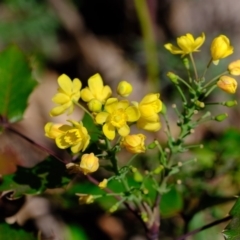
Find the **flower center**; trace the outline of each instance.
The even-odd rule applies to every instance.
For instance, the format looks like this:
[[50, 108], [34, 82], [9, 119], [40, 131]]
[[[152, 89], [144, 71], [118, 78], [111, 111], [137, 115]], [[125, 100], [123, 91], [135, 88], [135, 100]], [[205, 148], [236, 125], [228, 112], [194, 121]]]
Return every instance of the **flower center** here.
[[72, 129], [68, 131], [67, 132], [64, 137], [65, 142], [69, 143], [69, 144], [73, 145], [77, 143], [82, 140], [81, 134], [80, 133], [78, 129]]
[[124, 110], [123, 109], [120, 109], [116, 110], [111, 114], [110, 119], [110, 123], [115, 127], [120, 128], [125, 125], [127, 120], [127, 116]]

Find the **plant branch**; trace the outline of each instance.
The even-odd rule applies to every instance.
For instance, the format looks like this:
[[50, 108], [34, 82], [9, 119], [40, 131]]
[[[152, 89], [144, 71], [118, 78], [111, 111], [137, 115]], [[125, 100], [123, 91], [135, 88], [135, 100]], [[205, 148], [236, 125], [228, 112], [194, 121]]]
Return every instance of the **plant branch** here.
[[232, 219], [232, 216], [227, 216], [227, 217], [220, 219], [206, 225], [196, 229], [183, 235], [176, 239], [177, 240], [185, 240], [186, 238], [198, 233], [204, 230], [219, 224], [227, 221]]

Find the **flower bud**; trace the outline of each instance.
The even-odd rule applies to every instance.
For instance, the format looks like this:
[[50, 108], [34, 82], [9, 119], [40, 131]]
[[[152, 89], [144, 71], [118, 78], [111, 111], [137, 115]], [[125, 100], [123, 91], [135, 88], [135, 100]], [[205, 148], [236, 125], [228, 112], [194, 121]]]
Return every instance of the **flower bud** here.
[[153, 149], [157, 146], [156, 145], [155, 141], [151, 143], [146, 147], [149, 149]]
[[222, 76], [217, 83], [217, 86], [224, 91], [228, 93], [233, 94], [236, 92], [237, 86], [237, 81], [235, 79], [228, 76]]
[[230, 101], [232, 100], [226, 102], [225, 101], [223, 105], [224, 105], [228, 107], [233, 107], [237, 105], [237, 101], [235, 100]]
[[239, 76], [240, 74], [240, 60], [237, 60], [233, 62], [228, 65], [228, 70], [231, 75]]
[[107, 179], [103, 179], [103, 181], [102, 181], [98, 184], [99, 188], [103, 189], [107, 187], [108, 180]]
[[178, 76], [171, 72], [168, 72], [167, 75], [174, 84], [178, 84]]
[[99, 167], [99, 159], [92, 153], [88, 154], [83, 154], [81, 158], [81, 161], [79, 166], [81, 170], [85, 175], [89, 173], [95, 172]]
[[185, 67], [188, 71], [190, 68], [190, 66], [188, 58], [184, 58], [183, 61]]
[[228, 114], [226, 113], [222, 114], [220, 114], [214, 117], [213, 120], [215, 120], [219, 122], [221, 122], [227, 118], [228, 116]]
[[163, 165], [159, 165], [153, 172], [155, 174], [160, 174], [158, 173], [162, 172], [163, 168], [164, 169]]
[[117, 203], [113, 205], [109, 210], [110, 214], [111, 213], [115, 212], [118, 208], [119, 207], [119, 203]]
[[230, 44], [230, 42], [228, 38], [224, 35], [221, 35], [217, 37], [212, 41], [211, 48], [211, 54], [213, 61], [214, 64], [217, 65], [219, 61], [219, 59], [225, 58], [233, 53], [233, 48]]
[[93, 195], [82, 195], [84, 196], [80, 196], [79, 199], [79, 204], [90, 204], [94, 202], [94, 198]]
[[202, 108], [206, 107], [205, 106], [204, 102], [198, 101], [198, 99], [195, 103], [198, 107]]
[[131, 94], [132, 90], [132, 85], [126, 81], [121, 81], [118, 85], [117, 89], [117, 93], [121, 96], [123, 97], [127, 97]]
[[99, 100], [95, 99], [91, 99], [93, 100], [89, 100], [91, 101], [87, 103], [89, 104], [87, 104], [90, 111], [95, 112], [100, 112], [102, 109], [102, 104]]
[[143, 134], [138, 134], [136, 135], [128, 135], [122, 139], [121, 144], [121, 146], [125, 147], [127, 151], [131, 152], [132, 153], [140, 153], [145, 152], [145, 147], [144, 142], [146, 138]]
[[161, 113], [164, 115], [166, 115], [167, 111], [167, 108], [165, 104], [163, 103], [162, 102], [162, 106]]
[[135, 171], [137, 172], [134, 172], [133, 177], [136, 182], [142, 182], [143, 181], [143, 177], [141, 173], [139, 171]]

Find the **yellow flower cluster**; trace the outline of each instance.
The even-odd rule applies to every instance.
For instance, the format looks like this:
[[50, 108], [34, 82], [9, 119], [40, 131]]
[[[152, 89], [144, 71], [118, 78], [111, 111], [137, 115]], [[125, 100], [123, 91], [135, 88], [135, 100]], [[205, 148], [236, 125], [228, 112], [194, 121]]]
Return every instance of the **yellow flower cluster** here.
[[[82, 89], [82, 84], [80, 80], [76, 78], [72, 81], [67, 75], [63, 74], [58, 78], [59, 90], [52, 100], [59, 106], [53, 108], [50, 113], [51, 116], [57, 116], [64, 113], [70, 114], [74, 111], [74, 106], [77, 105], [85, 109], [80, 105], [79, 100], [86, 102], [89, 110], [84, 110], [93, 117], [95, 125], [102, 125], [102, 132], [105, 137], [110, 140], [114, 140], [117, 134], [121, 137], [120, 146], [132, 153], [140, 153], [145, 152], [145, 141], [146, 137], [142, 134], [130, 135], [131, 129], [131, 125], [135, 124], [140, 129], [157, 132], [161, 126], [159, 114], [162, 109], [162, 103], [160, 99], [160, 94], [152, 93], [147, 95], [139, 102], [131, 102], [125, 98], [131, 94], [133, 89], [131, 84], [126, 81], [121, 81], [118, 85], [116, 91], [118, 98], [112, 96], [112, 89], [108, 86], [103, 84], [103, 80], [99, 74], [94, 75], [88, 79], [88, 86]], [[70, 148], [73, 153], [85, 152], [90, 142], [90, 136], [86, 127], [84, 127], [82, 122], [78, 122], [74, 120], [68, 120], [69, 124], [55, 124], [50, 122], [45, 125], [45, 135], [49, 138], [55, 140], [56, 145], [61, 149], [65, 149]], [[99, 158], [92, 153], [84, 153], [81, 158], [80, 165], [72, 163], [67, 165], [69, 172], [76, 173], [80, 171], [85, 175], [96, 171], [99, 167]], [[107, 184], [107, 179], [98, 184], [100, 188], [105, 188]]]
[[[168, 50], [173, 54], [180, 54], [183, 56], [182, 57], [188, 54], [190, 54], [194, 52], [198, 52], [200, 47], [201, 47], [205, 40], [205, 35], [203, 32], [201, 36], [194, 39], [193, 35], [187, 32], [186, 36], [182, 36], [178, 38], [177, 37], [177, 41], [178, 47], [173, 45], [170, 43], [165, 44], [164, 47]], [[210, 48], [212, 60], [217, 65], [219, 60], [228, 56], [233, 53], [233, 48], [230, 44], [230, 42], [228, 38], [224, 35], [220, 35], [213, 40]]]
[[[170, 43], [165, 44], [164, 47], [168, 50], [173, 54], [181, 54], [182, 57], [188, 54], [192, 54], [194, 52], [198, 52], [200, 47], [201, 47], [205, 40], [205, 36], [204, 33], [199, 37], [195, 39], [192, 34], [189, 33], [184, 36], [177, 38], [177, 42], [178, 46], [175, 46]], [[230, 40], [224, 35], [219, 35], [218, 37], [214, 38], [211, 44], [210, 50], [211, 54], [211, 59], [210, 63], [213, 62], [216, 66], [219, 62], [219, 60], [227, 57], [233, 53], [233, 48], [230, 43]], [[237, 82], [234, 78], [227, 76], [221, 76], [216, 83], [217, 87], [226, 92], [232, 94], [236, 92], [237, 86]], [[240, 60], [237, 60], [229, 64], [228, 69], [229, 74], [236, 76], [240, 76]], [[178, 76], [173, 73], [169, 72], [167, 75], [173, 83], [178, 84]]]

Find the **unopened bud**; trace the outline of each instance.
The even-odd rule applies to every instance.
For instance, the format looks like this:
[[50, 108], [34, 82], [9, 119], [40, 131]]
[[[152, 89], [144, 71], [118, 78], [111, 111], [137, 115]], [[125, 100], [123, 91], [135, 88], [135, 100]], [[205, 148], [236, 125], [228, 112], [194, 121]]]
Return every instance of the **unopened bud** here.
[[156, 145], [155, 141], [151, 143], [146, 147], [149, 149], [153, 149], [157, 146]]
[[160, 174], [158, 173], [162, 172], [163, 168], [164, 169], [163, 165], [159, 165], [153, 172], [155, 174]]
[[163, 103], [162, 104], [162, 108], [161, 113], [164, 115], [166, 115], [167, 111], [166, 105]]
[[102, 104], [99, 100], [95, 99], [92, 99], [89, 103], [88, 101], [88, 104], [87, 104], [90, 111], [95, 112], [100, 112], [102, 108]]
[[116, 211], [118, 209], [119, 205], [118, 203], [114, 204], [109, 210], [110, 213], [112, 213]]
[[237, 101], [236, 100], [233, 100], [231, 101], [224, 102], [223, 106], [224, 105], [228, 107], [233, 107], [237, 105]]
[[184, 58], [183, 61], [185, 67], [188, 71], [190, 68], [189, 62], [188, 58]]
[[178, 84], [178, 76], [171, 72], [169, 72], [167, 73], [167, 77], [169, 77], [169, 78], [174, 84]]
[[143, 177], [141, 173], [139, 171], [135, 171], [137, 172], [134, 172], [133, 177], [136, 182], [142, 182], [143, 181]]
[[214, 117], [213, 116], [213, 120], [220, 122], [221, 122], [227, 118], [228, 116], [228, 114], [226, 113], [218, 115]]
[[196, 101], [195, 103], [198, 107], [202, 108], [206, 107], [205, 106], [204, 102]]

